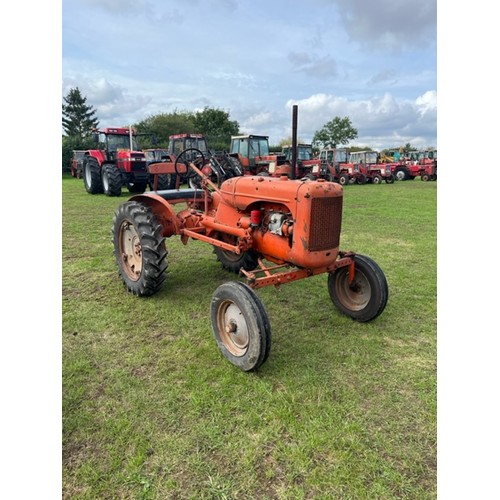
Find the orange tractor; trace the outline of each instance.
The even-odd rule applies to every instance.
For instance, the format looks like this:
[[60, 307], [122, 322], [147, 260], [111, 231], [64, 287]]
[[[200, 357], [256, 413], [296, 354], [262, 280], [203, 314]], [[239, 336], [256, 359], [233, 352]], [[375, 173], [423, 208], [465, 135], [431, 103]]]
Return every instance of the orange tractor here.
[[[201, 189], [176, 189], [136, 194], [117, 208], [113, 220], [114, 253], [121, 278], [128, 290], [138, 296], [149, 296], [158, 292], [165, 282], [168, 268], [166, 239], [178, 235], [186, 245], [191, 238], [211, 245], [224, 268], [240, 274], [246, 281], [229, 281], [219, 286], [213, 293], [210, 309], [212, 327], [216, 342], [223, 356], [234, 365], [244, 371], [256, 370], [269, 356], [271, 345], [271, 328], [266, 309], [254, 290], [271, 285], [277, 286], [324, 273], [328, 275], [327, 285], [331, 301], [341, 312], [360, 322], [371, 321], [384, 311], [388, 298], [388, 286], [384, 273], [371, 258], [339, 249], [342, 217], [343, 187], [323, 179], [316, 180], [252, 175], [237, 176], [214, 183], [206, 173], [210, 166], [202, 151], [187, 149], [177, 156], [174, 163], [158, 163], [150, 166], [153, 174], [174, 174], [201, 177]], [[194, 158], [191, 162], [184, 159], [190, 154]]]

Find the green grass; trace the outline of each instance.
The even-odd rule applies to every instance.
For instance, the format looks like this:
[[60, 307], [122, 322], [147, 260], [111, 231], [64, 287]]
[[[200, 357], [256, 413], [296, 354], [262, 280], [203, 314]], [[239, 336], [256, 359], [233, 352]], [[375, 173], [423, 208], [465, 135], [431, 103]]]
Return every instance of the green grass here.
[[273, 339], [270, 357], [257, 373], [243, 373], [223, 358], [214, 342], [209, 313], [210, 298], [219, 284], [237, 278], [221, 268], [208, 244], [190, 241], [186, 247], [176, 237], [169, 239], [169, 275], [162, 290], [151, 298], [138, 298], [125, 291], [112, 256], [111, 225], [115, 208], [128, 198], [126, 190], [120, 198], [86, 194], [82, 180], [63, 177], [63, 257], [62, 334], [63, 374], [63, 499], [299, 499], [436, 498], [436, 322], [437, 318], [436, 225], [437, 183], [416, 181], [345, 187], [341, 248], [371, 256], [385, 271], [391, 292], [385, 312], [372, 323], [359, 324], [339, 314], [329, 299], [325, 274], [286, 285], [277, 291], [273, 286], [258, 290], [271, 320]]

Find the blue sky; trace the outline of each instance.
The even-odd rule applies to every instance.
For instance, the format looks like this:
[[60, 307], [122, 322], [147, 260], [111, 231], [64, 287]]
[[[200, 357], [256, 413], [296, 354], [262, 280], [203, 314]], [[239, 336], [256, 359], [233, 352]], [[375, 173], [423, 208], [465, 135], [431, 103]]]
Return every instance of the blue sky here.
[[350, 145], [364, 145], [379, 149], [409, 143], [418, 147], [437, 146], [436, 0], [312, 0], [306, 1], [216, 0], [64, 0], [62, 7], [62, 97], [73, 87], [78, 87], [96, 109], [101, 126], [126, 125], [163, 112], [200, 110], [207, 106], [229, 111], [230, 119], [238, 121], [242, 132], [269, 135], [271, 144], [291, 136], [291, 105], [298, 104], [298, 134], [301, 141], [311, 141], [315, 131], [336, 116], [348, 116], [358, 131], [358, 138]]

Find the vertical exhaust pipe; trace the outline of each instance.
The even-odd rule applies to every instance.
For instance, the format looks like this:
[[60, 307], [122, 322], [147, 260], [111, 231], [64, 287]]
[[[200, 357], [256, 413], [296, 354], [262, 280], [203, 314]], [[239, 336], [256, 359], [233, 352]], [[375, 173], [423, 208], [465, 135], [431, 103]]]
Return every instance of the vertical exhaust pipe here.
[[291, 166], [292, 170], [291, 175], [291, 179], [296, 179], [296, 175], [297, 153], [297, 138], [298, 106], [293, 104], [292, 111], [292, 154], [291, 161], [292, 165]]

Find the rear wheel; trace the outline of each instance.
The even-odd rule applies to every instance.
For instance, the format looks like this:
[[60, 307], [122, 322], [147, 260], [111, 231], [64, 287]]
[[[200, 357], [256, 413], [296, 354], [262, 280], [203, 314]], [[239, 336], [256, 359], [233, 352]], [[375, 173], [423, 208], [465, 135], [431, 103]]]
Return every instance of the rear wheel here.
[[382, 313], [387, 303], [388, 297], [388, 286], [384, 273], [376, 263], [368, 257], [360, 255], [355, 255], [354, 259], [355, 263], [355, 274], [353, 282], [349, 284], [349, 267], [340, 268], [328, 275], [328, 289], [331, 300], [340, 311], [355, 320], [362, 322], [371, 321]]
[[86, 157], [83, 161], [83, 170], [84, 184], [87, 192], [91, 194], [98, 194], [103, 193], [103, 188], [100, 169], [99, 165], [96, 159], [91, 157]]
[[[252, 250], [248, 250], [239, 254], [234, 253], [223, 249], [219, 247], [214, 246], [214, 252], [221, 263], [223, 268], [238, 274], [241, 268], [248, 271], [256, 268], [258, 264], [258, 256], [256, 252]], [[235, 245], [237, 241], [236, 237], [231, 235], [223, 234], [218, 237], [220, 240], [230, 244]]]
[[151, 296], [159, 290], [166, 276], [165, 272], [168, 266], [166, 257], [168, 253], [165, 244], [162, 227], [149, 207], [140, 203], [132, 201], [123, 203], [117, 210], [113, 219], [113, 233], [114, 253], [119, 269], [119, 274], [130, 292], [139, 296]]
[[246, 284], [239, 282], [227, 282], [218, 287], [213, 295], [211, 305], [211, 319], [214, 335], [219, 348], [224, 357], [234, 365], [244, 371], [256, 370], [265, 362], [269, 354], [271, 345], [271, 332], [270, 323], [265, 308], [256, 293]]
[[105, 165], [102, 170], [102, 181], [103, 189], [104, 193], [108, 196], [120, 196], [121, 194], [122, 179], [121, 174], [118, 168], [114, 165]]
[[401, 181], [407, 180], [411, 177], [410, 176], [408, 169], [404, 167], [399, 167], [395, 169], [394, 174], [396, 180]]

